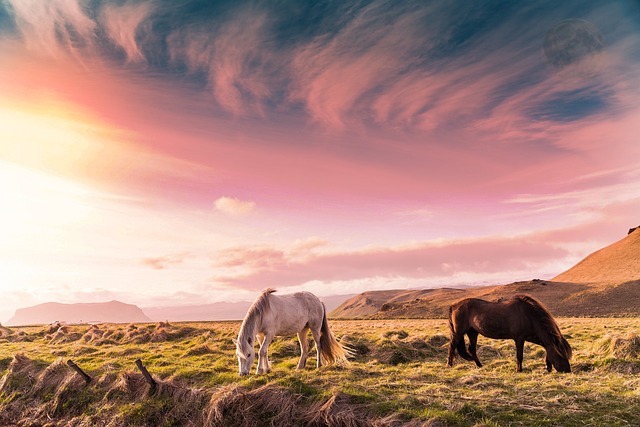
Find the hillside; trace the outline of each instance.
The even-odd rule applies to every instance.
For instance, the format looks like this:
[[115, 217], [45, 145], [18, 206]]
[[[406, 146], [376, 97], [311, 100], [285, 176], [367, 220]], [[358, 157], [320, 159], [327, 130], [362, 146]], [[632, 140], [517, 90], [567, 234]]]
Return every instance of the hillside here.
[[471, 297], [493, 300], [509, 297], [519, 293], [526, 293], [538, 299], [556, 315], [563, 316], [640, 316], [640, 228], [630, 230], [625, 238], [590, 255], [570, 269], [549, 281], [535, 279], [530, 281], [516, 282], [505, 285], [487, 286], [462, 289], [390, 290], [365, 292], [346, 301], [331, 313], [331, 317], [340, 318], [442, 318], [447, 316], [448, 308], [452, 303], [462, 298]]
[[70, 323], [106, 322], [111, 323], [151, 322], [151, 319], [137, 306], [116, 301], [112, 301], [104, 303], [90, 303], [66, 304], [51, 302], [16, 310], [15, 314], [7, 323], [7, 325], [25, 325], [46, 324], [58, 321]]
[[624, 238], [612, 244], [589, 255], [573, 267], [557, 276], [552, 280], [556, 281], [578, 283], [611, 283], [616, 284], [640, 280], [640, 228], [630, 229], [629, 234]]

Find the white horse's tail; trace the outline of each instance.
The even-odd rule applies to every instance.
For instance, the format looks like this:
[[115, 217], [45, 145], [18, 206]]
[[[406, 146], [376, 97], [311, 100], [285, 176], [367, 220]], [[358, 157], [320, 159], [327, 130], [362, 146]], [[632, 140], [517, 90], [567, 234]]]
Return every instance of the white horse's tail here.
[[328, 324], [325, 305], [322, 302], [323, 310], [323, 318], [321, 330], [320, 345], [320, 355], [324, 364], [348, 364], [348, 358], [351, 354], [338, 343], [335, 337], [330, 329]]

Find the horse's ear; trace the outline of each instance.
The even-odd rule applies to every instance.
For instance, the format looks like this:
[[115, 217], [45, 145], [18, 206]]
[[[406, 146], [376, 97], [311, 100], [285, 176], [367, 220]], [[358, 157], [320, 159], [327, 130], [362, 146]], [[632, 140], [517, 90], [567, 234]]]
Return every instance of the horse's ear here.
[[232, 338], [232, 342], [237, 346], [238, 345], [238, 341], [236, 339]]

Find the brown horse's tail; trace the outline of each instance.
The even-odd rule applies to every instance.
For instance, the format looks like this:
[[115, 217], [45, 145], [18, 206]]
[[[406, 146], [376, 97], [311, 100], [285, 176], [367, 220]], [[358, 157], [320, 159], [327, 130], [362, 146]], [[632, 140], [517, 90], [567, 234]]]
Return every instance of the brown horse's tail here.
[[[467, 350], [465, 345], [464, 334], [455, 345], [459, 355], [464, 359], [468, 361], [472, 361], [474, 360]], [[451, 336], [451, 340], [455, 340], [455, 329], [453, 321], [453, 308], [451, 305], [449, 308], [449, 323]]]
[[347, 364], [348, 362], [347, 358], [350, 354], [339, 344], [329, 327], [326, 314], [326, 308], [323, 302], [322, 306], [323, 308], [323, 319], [321, 328], [320, 345], [320, 354], [323, 364]]

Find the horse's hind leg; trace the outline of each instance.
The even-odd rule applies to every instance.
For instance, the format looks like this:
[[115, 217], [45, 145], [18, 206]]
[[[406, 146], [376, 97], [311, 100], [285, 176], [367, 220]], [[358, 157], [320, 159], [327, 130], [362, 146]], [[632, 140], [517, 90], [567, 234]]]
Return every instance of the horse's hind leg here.
[[318, 369], [322, 366], [321, 353], [321, 347], [320, 340], [321, 334], [320, 327], [316, 328], [311, 326], [311, 330], [313, 338], [315, 342], [316, 351], [317, 355], [317, 360], [316, 365]]
[[[465, 355], [466, 351], [464, 349], [464, 333], [452, 332], [449, 345], [447, 365], [451, 367], [453, 364], [453, 360], [455, 356], [455, 351], [458, 347], [458, 352], [462, 358], [466, 359]], [[461, 354], [460, 350], [460, 343], [463, 350]]]
[[298, 364], [297, 369], [303, 369], [306, 365], [308, 355], [309, 345], [308, 337], [309, 327], [305, 327], [304, 329], [297, 333], [298, 338], [300, 343], [301, 352], [301, 356]]
[[480, 362], [476, 352], [477, 344], [478, 333], [475, 329], [471, 329], [467, 332], [467, 336], [469, 337], [469, 352], [475, 363], [476, 363], [477, 367], [482, 367], [482, 366], [481, 362]]
[[455, 334], [452, 333], [450, 340], [448, 352], [447, 366], [452, 367], [453, 365], [453, 361], [455, 354], [455, 349], [457, 345], [457, 343], [455, 339]]

